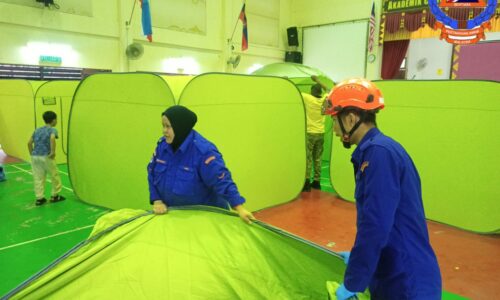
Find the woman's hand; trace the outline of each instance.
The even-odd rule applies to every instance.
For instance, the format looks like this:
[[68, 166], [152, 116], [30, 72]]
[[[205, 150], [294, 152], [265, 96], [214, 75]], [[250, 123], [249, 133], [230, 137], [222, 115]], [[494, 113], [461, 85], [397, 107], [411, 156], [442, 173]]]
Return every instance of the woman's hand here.
[[242, 206], [244, 205], [239, 205], [233, 208], [233, 209], [237, 211], [239, 215], [239, 216], [245, 223], [250, 224], [252, 223], [252, 220], [256, 220], [252, 213], [247, 210]]
[[153, 211], [154, 213], [159, 215], [167, 213], [168, 208], [167, 207], [165, 203], [161, 200], [155, 200], [153, 203]]

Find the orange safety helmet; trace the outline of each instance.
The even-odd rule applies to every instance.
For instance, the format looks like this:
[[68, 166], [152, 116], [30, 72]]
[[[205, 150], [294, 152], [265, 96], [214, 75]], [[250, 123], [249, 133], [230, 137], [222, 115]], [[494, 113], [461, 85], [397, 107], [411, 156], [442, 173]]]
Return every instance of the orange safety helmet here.
[[361, 78], [353, 78], [341, 82], [334, 87], [328, 96], [328, 103], [324, 114], [335, 115], [344, 109], [349, 107], [369, 111], [379, 110], [384, 108], [384, 100], [381, 92], [371, 81]]

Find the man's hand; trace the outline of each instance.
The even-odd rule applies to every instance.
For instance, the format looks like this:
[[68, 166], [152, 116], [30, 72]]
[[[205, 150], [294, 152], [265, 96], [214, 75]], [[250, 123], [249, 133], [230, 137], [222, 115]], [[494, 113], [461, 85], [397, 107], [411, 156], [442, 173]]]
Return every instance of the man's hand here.
[[245, 223], [250, 224], [253, 222], [251, 221], [256, 219], [255, 218], [252, 213], [247, 210], [242, 206], [244, 205], [239, 205], [233, 208], [233, 209], [237, 211], [239, 215], [239, 216]]
[[158, 215], [159, 215], [167, 213], [168, 208], [167, 207], [165, 203], [161, 200], [154, 200], [153, 205], [153, 212]]

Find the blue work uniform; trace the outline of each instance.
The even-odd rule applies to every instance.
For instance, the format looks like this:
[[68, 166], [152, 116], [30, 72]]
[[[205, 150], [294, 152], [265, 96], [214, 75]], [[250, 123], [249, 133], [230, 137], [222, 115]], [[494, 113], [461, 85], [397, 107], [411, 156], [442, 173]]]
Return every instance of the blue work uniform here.
[[151, 205], [154, 200], [162, 200], [167, 206], [200, 205], [214, 206], [229, 209], [228, 204], [232, 207], [242, 204], [246, 201], [239, 193], [236, 185], [231, 178], [231, 174], [226, 167], [222, 157], [215, 145], [207, 140], [193, 129], [175, 153], [171, 145], [167, 143], [164, 136], [159, 140], [151, 161], [148, 166], [148, 175], [150, 198]]
[[420, 178], [411, 158], [400, 144], [380, 132], [376, 127], [368, 131], [351, 156], [354, 167], [356, 186], [355, 194], [357, 211], [357, 233], [345, 274], [344, 283], [347, 289], [354, 292], [362, 292], [369, 286], [372, 299], [423, 299], [428, 300], [441, 299], [441, 275], [435, 254], [430, 244], [422, 200]]

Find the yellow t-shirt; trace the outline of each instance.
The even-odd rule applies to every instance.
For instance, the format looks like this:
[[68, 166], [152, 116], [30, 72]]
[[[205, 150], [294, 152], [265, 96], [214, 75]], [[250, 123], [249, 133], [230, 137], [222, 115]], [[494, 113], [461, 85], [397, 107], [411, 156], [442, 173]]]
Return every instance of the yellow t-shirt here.
[[304, 101], [304, 105], [306, 110], [307, 124], [307, 133], [325, 133], [325, 115], [322, 115], [321, 112], [324, 98], [318, 98], [306, 93], [301, 93]]

